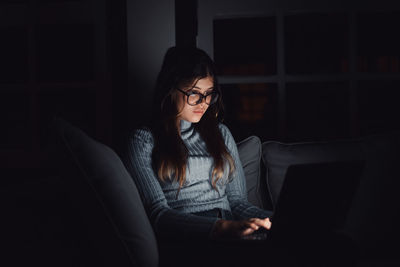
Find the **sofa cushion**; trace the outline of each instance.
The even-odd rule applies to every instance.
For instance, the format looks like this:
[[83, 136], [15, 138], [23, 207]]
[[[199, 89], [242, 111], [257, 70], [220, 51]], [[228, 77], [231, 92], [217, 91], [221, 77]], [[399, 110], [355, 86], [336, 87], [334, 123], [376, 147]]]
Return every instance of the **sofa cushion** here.
[[364, 155], [362, 147], [359, 141], [343, 141], [321, 142], [310, 142], [286, 144], [272, 141], [262, 143], [262, 158], [266, 168], [266, 179], [270, 195], [273, 205], [275, 205], [279, 196], [280, 191], [283, 184], [287, 169], [290, 165], [301, 164], [319, 163], [328, 162], [352, 160], [364, 160]]
[[[135, 266], [158, 266], [158, 253], [156, 239], [144, 209], [136, 186], [116, 153], [107, 146], [95, 141], [79, 129], [58, 118], [55, 122], [56, 135], [58, 139], [58, 153], [65, 155], [59, 159], [60, 171], [69, 185], [69, 189], [75, 201], [77, 201], [84, 218], [89, 225], [88, 229], [95, 237], [100, 247], [113, 247], [120, 246], [121, 250], [125, 250], [124, 255], [128, 255], [129, 261]], [[120, 260], [109, 256], [115, 265]], [[109, 244], [111, 239], [115, 244]]]
[[261, 171], [260, 173], [261, 153], [261, 143], [260, 139], [256, 136], [251, 136], [237, 143], [238, 151], [240, 160], [242, 164], [245, 176], [246, 182], [247, 193], [248, 201], [254, 205], [262, 208], [262, 201], [260, 197], [260, 179]]

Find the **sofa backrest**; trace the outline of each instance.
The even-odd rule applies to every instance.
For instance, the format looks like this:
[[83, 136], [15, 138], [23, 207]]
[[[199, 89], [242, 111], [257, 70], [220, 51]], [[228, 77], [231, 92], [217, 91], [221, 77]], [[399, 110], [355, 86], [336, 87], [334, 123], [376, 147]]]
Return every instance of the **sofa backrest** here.
[[262, 158], [266, 168], [266, 179], [272, 202], [275, 205], [282, 187], [288, 167], [292, 165], [316, 163], [322, 163], [340, 161], [345, 161], [364, 160], [364, 154], [360, 141], [345, 141], [323, 142], [311, 142], [286, 144], [273, 141], [262, 143]]
[[265, 199], [270, 197], [266, 194], [268, 190], [262, 190], [263, 186], [262, 184], [263, 180], [261, 176], [261, 140], [256, 136], [251, 136], [237, 143], [238, 152], [239, 156], [244, 172], [246, 183], [247, 195], [248, 201], [254, 205], [264, 209], [265, 203]]
[[86, 226], [84, 231], [88, 231], [88, 237], [97, 251], [87, 258], [95, 257], [99, 260], [88, 263], [94, 266], [158, 266], [158, 251], [155, 236], [142, 204], [138, 191], [134, 183], [117, 154], [107, 146], [96, 141], [89, 137], [85, 133], [61, 119], [55, 119], [54, 124], [54, 159], [69, 191], [74, 205], [80, 212]]

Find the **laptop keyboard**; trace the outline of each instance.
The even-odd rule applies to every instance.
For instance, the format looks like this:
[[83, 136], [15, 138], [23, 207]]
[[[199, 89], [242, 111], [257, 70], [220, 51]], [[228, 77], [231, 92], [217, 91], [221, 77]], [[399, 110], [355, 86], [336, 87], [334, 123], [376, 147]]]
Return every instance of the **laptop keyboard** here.
[[268, 233], [270, 231], [264, 228], [260, 228], [260, 229], [256, 231], [251, 234], [244, 236], [241, 237], [241, 239], [246, 240], [263, 240], [267, 239]]

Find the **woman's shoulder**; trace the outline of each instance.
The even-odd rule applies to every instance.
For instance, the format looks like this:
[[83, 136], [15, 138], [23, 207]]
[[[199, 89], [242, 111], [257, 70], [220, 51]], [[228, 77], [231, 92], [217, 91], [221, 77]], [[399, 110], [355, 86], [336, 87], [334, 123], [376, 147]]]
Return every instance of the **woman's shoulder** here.
[[146, 143], [151, 143], [151, 145], [154, 141], [153, 134], [152, 130], [148, 127], [147, 126], [143, 126], [134, 130], [130, 136], [130, 138], [133, 142]]
[[229, 129], [225, 124], [221, 123], [219, 123], [218, 126], [222, 135], [223, 139], [226, 141], [234, 141], [233, 138], [233, 137]]

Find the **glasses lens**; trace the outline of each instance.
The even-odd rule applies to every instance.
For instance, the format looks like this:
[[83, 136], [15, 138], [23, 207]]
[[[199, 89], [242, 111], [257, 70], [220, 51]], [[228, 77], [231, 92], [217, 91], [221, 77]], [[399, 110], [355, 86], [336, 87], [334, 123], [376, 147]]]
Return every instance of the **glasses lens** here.
[[206, 103], [210, 105], [216, 103], [216, 102], [218, 98], [218, 93], [214, 92], [206, 96]]
[[189, 94], [187, 100], [189, 105], [196, 105], [199, 100], [201, 96], [200, 94], [192, 92], [191, 94], [190, 92], [190, 96]]
[[205, 96], [199, 93], [195, 92], [190, 92], [190, 93], [187, 98], [187, 100], [188, 104], [193, 106], [196, 105], [200, 104], [203, 100], [204, 97], [205, 99], [206, 104], [210, 105], [216, 103], [216, 102], [218, 98], [218, 93], [214, 92], [210, 93]]

